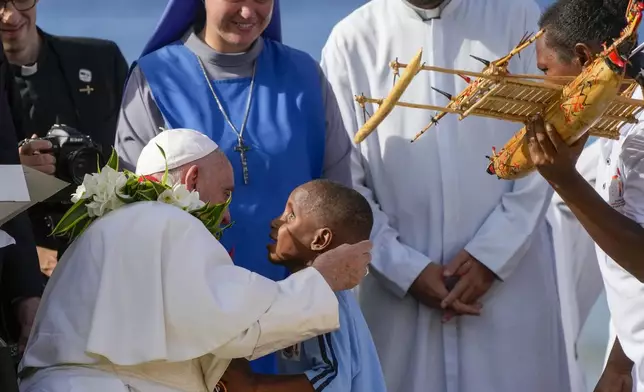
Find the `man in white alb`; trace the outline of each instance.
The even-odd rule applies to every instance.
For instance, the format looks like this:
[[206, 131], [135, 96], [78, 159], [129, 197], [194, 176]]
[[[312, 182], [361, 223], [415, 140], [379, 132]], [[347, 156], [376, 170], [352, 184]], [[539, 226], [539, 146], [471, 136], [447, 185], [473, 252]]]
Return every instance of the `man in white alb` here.
[[[144, 392], [211, 392], [233, 358], [257, 358], [314, 336], [334, 330], [339, 327], [338, 304], [333, 292], [354, 287], [365, 274], [371, 245], [368, 241], [352, 246], [344, 246], [315, 260], [310, 267], [280, 282], [275, 282], [244, 269], [234, 266], [227, 252], [201, 220], [174, 205], [153, 201], [127, 204], [98, 218], [71, 246], [62, 258], [46, 289], [21, 366], [21, 391], [67, 392], [71, 390], [105, 392], [134, 390]], [[153, 138], [142, 152], [137, 164], [137, 175], [157, 181], [162, 180], [166, 162], [157, 145], [165, 150], [170, 175], [205, 202], [224, 203], [234, 187], [231, 165], [215, 143], [202, 133], [190, 130], [168, 130]], [[172, 197], [192, 203], [191, 198], [178, 192]]]
[[[502, 181], [486, 173], [487, 158], [493, 146], [501, 147], [520, 127], [514, 124], [474, 116], [459, 122], [456, 115], [447, 116], [412, 145], [409, 140], [430, 122], [432, 112], [397, 107], [365, 141], [355, 146], [352, 155], [352, 177], [356, 188], [372, 202], [374, 216], [372, 273], [364, 279], [359, 291], [362, 308], [378, 350], [389, 392], [517, 392], [570, 391], [555, 276], [552, 246], [544, 216], [553, 192], [537, 174], [517, 181]], [[322, 65], [337, 97], [346, 129], [352, 138], [364, 121], [363, 113], [353, 99], [356, 94], [383, 99], [392, 87], [392, 73], [387, 66], [394, 58], [405, 64], [423, 47], [423, 62], [432, 66], [480, 71], [484, 65], [469, 55], [491, 61], [506, 55], [527, 32], [535, 32], [540, 10], [532, 0], [372, 0], [339, 23], [333, 30], [322, 54]], [[459, 76], [433, 72], [420, 72], [402, 97], [402, 101], [444, 106], [449, 100], [429, 86], [453, 95], [464, 89], [467, 83]], [[461, 316], [443, 324], [443, 303], [449, 293], [444, 281], [444, 269], [463, 263], [471, 268], [452, 289], [464, 303], [484, 305], [479, 316]], [[511, 73], [536, 73], [534, 48], [528, 48], [510, 63]], [[463, 309], [463, 303], [450, 301], [449, 310]]]
[[[557, 283], [560, 301], [563, 328], [566, 344], [571, 386], [571, 392], [587, 392], [586, 375], [583, 367], [582, 358], [578, 354], [577, 343], [590, 312], [604, 289], [601, 274], [596, 260], [595, 245], [592, 239], [566, 204], [558, 194], [554, 194], [547, 214], [547, 218], [551, 231], [554, 245], [557, 275]], [[577, 163], [577, 169], [580, 173], [593, 187], [596, 180], [596, 169], [601, 143], [595, 142], [584, 149]]]

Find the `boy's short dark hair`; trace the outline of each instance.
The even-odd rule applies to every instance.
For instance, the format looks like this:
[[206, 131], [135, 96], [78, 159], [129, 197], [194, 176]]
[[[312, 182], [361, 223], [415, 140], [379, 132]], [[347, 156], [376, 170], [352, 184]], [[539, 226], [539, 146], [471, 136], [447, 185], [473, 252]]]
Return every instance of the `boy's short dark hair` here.
[[546, 42], [549, 47], [556, 51], [562, 61], [571, 62], [575, 56], [574, 48], [576, 44], [581, 43], [589, 45], [600, 45], [605, 42], [609, 43], [615, 38], [619, 37], [621, 31], [626, 25], [626, 13], [629, 0], [559, 0], [548, 7], [539, 20], [539, 27], [546, 30]]
[[309, 192], [306, 201], [306, 209], [318, 219], [320, 223], [328, 227], [335, 233], [341, 233], [347, 241], [356, 242], [369, 239], [373, 224], [373, 215], [370, 204], [358, 191], [335, 182], [323, 179], [318, 179], [307, 183], [302, 187]]

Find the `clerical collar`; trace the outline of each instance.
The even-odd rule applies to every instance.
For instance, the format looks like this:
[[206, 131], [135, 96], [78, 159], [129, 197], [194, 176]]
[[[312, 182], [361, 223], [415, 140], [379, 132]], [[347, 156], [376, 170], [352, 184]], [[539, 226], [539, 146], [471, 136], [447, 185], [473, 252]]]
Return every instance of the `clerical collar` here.
[[449, 4], [451, 0], [446, 0], [438, 6], [432, 9], [426, 9], [418, 7], [412, 4], [406, 0], [401, 0], [410, 8], [424, 21], [434, 19], [440, 19], [443, 9]]
[[21, 66], [21, 75], [24, 76], [30, 76], [35, 74], [38, 70], [38, 64], [37, 62], [30, 65], [27, 65]]
[[247, 52], [230, 54], [217, 52], [200, 39], [192, 28], [183, 36], [184, 45], [203, 60], [223, 68], [233, 67], [238, 67], [251, 63], [257, 59], [263, 48], [263, 38], [260, 36]]
[[38, 71], [38, 66], [40, 59], [39, 57], [39, 60], [32, 64], [26, 65], [16, 65], [12, 64], [11, 67], [13, 71], [15, 76], [21, 77], [24, 78], [29, 77], [35, 75]]

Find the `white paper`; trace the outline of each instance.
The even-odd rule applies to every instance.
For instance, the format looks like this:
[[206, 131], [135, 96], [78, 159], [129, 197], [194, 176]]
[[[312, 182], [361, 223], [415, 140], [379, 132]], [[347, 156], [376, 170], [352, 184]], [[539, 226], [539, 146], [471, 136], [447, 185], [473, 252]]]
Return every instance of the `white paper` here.
[[0, 165], [0, 184], [3, 184], [0, 188], [0, 201], [5, 202], [30, 202], [30, 196], [26, 181], [24, 171], [22, 166], [18, 164], [19, 165]]
[[[68, 186], [69, 184], [51, 175], [48, 175], [31, 168], [19, 165], [0, 165], [0, 180], [2, 180], [2, 184], [12, 184], [10, 185], [3, 185], [0, 191], [0, 226], [38, 202], [41, 202]], [[20, 191], [14, 190], [9, 190], [4, 188], [19, 188], [23, 186], [27, 193], [27, 197], [21, 197]], [[21, 174], [19, 177], [16, 173], [16, 167]], [[5, 197], [6, 194], [11, 197]]]
[[9, 235], [9, 234], [2, 230], [0, 230], [0, 248], [3, 248], [7, 246], [15, 244], [15, 242], [14, 238]]

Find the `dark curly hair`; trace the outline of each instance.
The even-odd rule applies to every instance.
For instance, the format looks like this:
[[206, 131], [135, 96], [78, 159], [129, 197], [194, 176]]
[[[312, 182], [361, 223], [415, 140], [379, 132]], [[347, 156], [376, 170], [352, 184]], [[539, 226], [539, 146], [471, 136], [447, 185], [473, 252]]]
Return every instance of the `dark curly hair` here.
[[547, 8], [539, 20], [539, 27], [546, 30], [546, 44], [556, 52], [562, 61], [568, 62], [572, 61], [575, 55], [574, 49], [576, 44], [581, 43], [596, 47], [605, 42], [609, 42], [618, 37], [621, 31], [626, 25], [626, 13], [629, 0], [560, 0]]

